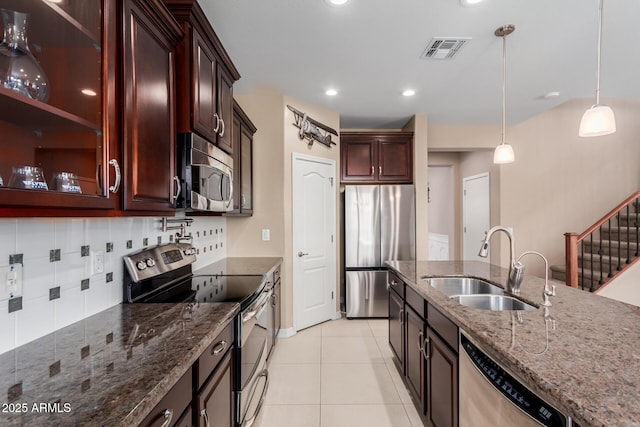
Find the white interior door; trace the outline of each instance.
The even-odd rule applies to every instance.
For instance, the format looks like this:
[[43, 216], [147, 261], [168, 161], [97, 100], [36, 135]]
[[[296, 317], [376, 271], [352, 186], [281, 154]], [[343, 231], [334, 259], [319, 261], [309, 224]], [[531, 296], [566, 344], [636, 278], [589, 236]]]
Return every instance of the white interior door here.
[[300, 330], [333, 318], [336, 311], [335, 301], [336, 287], [336, 202], [335, 161], [298, 154], [293, 154], [292, 188], [293, 196], [293, 282], [294, 328]]
[[487, 258], [478, 257], [478, 253], [486, 232], [490, 227], [490, 192], [489, 173], [484, 173], [463, 179], [463, 260], [477, 260], [488, 262]]

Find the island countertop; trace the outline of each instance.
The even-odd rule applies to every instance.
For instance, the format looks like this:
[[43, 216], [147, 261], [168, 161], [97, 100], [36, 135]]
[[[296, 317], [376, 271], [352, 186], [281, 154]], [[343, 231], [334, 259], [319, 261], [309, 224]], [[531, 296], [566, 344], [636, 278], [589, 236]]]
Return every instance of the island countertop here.
[[189, 304], [120, 304], [10, 351], [0, 355], [0, 425], [59, 426], [87, 425], [130, 426], [138, 425], [238, 313], [239, 305], [235, 303], [193, 303]]
[[509, 272], [505, 269], [477, 261], [387, 261], [387, 265], [433, 306], [458, 325], [461, 331], [478, 344], [491, 356], [522, 379], [533, 390], [576, 421], [581, 427], [640, 426], [640, 308], [568, 287], [560, 282], [555, 282], [557, 295], [551, 298], [552, 306], [546, 311], [541, 307], [544, 279], [525, 275], [521, 288], [520, 298], [541, 308], [537, 310], [516, 312], [480, 310], [460, 305], [429, 285], [425, 277], [450, 276], [461, 276], [482, 278], [504, 287]]

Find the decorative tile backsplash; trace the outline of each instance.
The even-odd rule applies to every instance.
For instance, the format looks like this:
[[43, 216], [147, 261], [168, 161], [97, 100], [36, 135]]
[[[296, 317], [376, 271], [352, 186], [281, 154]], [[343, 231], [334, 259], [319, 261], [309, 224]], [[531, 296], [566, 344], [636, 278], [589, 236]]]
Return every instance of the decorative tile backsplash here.
[[[147, 246], [174, 241], [175, 231], [162, 232], [160, 217], [137, 217], [133, 218], [24, 218], [0, 219], [0, 268], [22, 261], [22, 297], [0, 301], [0, 354], [115, 305], [122, 303], [123, 256]], [[219, 217], [196, 217], [187, 231], [193, 236], [193, 244], [197, 250], [195, 269], [226, 257], [226, 219]], [[0, 276], [0, 286], [5, 286], [5, 278]]]

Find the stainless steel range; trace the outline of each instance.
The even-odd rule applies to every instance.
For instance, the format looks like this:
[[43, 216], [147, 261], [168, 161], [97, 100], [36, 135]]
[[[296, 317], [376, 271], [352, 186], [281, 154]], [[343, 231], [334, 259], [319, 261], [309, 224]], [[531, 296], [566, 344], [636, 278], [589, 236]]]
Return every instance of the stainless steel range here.
[[241, 311], [235, 320], [234, 367], [236, 425], [246, 427], [254, 423], [264, 399], [268, 386], [268, 373], [266, 364], [268, 339], [268, 308], [272, 294], [272, 282], [260, 275], [226, 275], [224, 264], [217, 264], [212, 268], [207, 268], [207, 272], [215, 272], [215, 274], [194, 274], [192, 265], [196, 260], [196, 250], [188, 243], [170, 243], [142, 250], [125, 256], [124, 293], [124, 303], [192, 303], [239, 302]]

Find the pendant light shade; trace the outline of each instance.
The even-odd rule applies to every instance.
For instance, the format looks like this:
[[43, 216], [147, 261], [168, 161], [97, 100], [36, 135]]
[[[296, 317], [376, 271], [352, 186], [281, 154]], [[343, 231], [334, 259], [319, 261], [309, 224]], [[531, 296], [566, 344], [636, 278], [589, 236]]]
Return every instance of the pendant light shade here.
[[496, 164], [502, 164], [514, 162], [515, 158], [513, 149], [511, 145], [505, 142], [497, 146], [494, 152], [494, 156], [493, 161]]
[[596, 93], [595, 104], [586, 111], [583, 115], [580, 123], [579, 132], [579, 137], [590, 137], [607, 135], [616, 132], [615, 116], [611, 108], [605, 105], [600, 105], [600, 75], [601, 53], [602, 21], [603, 0], [599, 0], [598, 29], [597, 61], [596, 84]]
[[616, 124], [613, 110], [609, 106], [603, 105], [594, 105], [584, 112], [580, 123], [579, 132], [579, 137], [587, 137], [608, 135], [616, 132]]
[[503, 38], [503, 68], [502, 91], [502, 143], [495, 148], [493, 160], [494, 164], [504, 164], [514, 162], [515, 158], [514, 152], [512, 146], [506, 142], [506, 36], [515, 31], [515, 25], [507, 24], [495, 30], [494, 35]]

